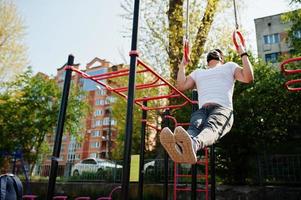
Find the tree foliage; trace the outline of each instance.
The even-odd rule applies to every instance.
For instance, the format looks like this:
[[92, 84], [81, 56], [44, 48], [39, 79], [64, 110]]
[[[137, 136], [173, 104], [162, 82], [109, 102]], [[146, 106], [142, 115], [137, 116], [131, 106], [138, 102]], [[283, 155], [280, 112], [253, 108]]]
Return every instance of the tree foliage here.
[[[59, 108], [61, 91], [54, 79], [49, 79], [45, 74], [38, 74], [32, 77], [32, 73], [29, 69], [26, 73], [19, 75], [15, 81], [5, 83], [0, 95], [0, 130], [2, 138], [6, 138], [0, 143], [0, 151], [14, 152], [17, 148], [22, 150], [29, 162], [35, 161], [39, 155], [44, 148], [48, 146], [45, 140], [45, 136], [54, 134]], [[78, 97], [83, 94], [74, 90], [69, 99], [66, 119], [65, 129], [73, 135], [77, 135], [79, 131], [83, 128], [81, 124], [87, 110], [87, 105]]]
[[[118, 121], [117, 126], [118, 132], [115, 149], [113, 151], [113, 155], [114, 159], [121, 159], [123, 155], [124, 146], [126, 121], [127, 107], [127, 99], [122, 97], [116, 96], [116, 100], [114, 103], [112, 108], [113, 116]], [[140, 151], [140, 145], [142, 117], [142, 111], [139, 105], [135, 104], [133, 112], [133, 120], [132, 143], [132, 148], [131, 150], [132, 154], [138, 154]], [[146, 153], [150, 153], [150, 151], [155, 149], [156, 143], [154, 138], [157, 137], [156, 130], [152, 129], [154, 128], [147, 127], [145, 139], [146, 147]], [[140, 98], [158, 96], [164, 93], [164, 88], [150, 88], [148, 89], [136, 90], [136, 99]], [[160, 119], [160, 113], [153, 111], [147, 111], [147, 122], [154, 126], [158, 126]], [[138, 73], [136, 80], [136, 85], [146, 84], [154, 81], [153, 77], [145, 73]], [[115, 81], [116, 84], [115, 87], [127, 87], [128, 81], [128, 77], [122, 77]], [[152, 101], [154, 100], [147, 102], [147, 107], [156, 107], [161, 106], [165, 103], [160, 100]], [[156, 150], [151, 153], [156, 154]], [[138, 70], [142, 70], [139, 67]], [[142, 101], [138, 103], [143, 103]]]
[[[141, 17], [139, 35], [139, 49], [142, 53], [141, 57], [146, 59], [162, 76], [170, 76], [172, 82], [175, 80], [178, 68], [178, 65], [182, 58], [183, 52], [183, 39], [186, 33], [186, 0], [173, 1], [145, 0], [141, 5]], [[191, 61], [188, 68], [188, 72], [196, 68], [200, 64], [202, 56], [206, 50], [217, 47], [223, 49], [228, 47], [231, 37], [231, 32], [235, 27], [233, 22], [234, 18], [234, 14], [223, 11], [233, 10], [232, 1], [226, 0], [209, 0], [205, 1], [191, 0], [188, 8], [189, 18], [188, 35], [191, 47]], [[126, 13], [124, 16], [131, 20], [132, 6], [131, 1], [126, 0], [122, 5]], [[230, 37], [224, 37], [226, 33]], [[131, 27], [130, 23], [126, 25]], [[218, 40], [215, 38], [221, 38]]]
[[301, 0], [291, 0], [291, 3], [301, 3]]
[[23, 40], [25, 29], [23, 22], [17, 11], [16, 7], [11, 1], [5, 0], [0, 0], [0, 82], [9, 80], [19, 73], [23, 70], [27, 63], [26, 50]]
[[292, 24], [289, 30], [288, 31], [288, 42], [291, 43], [293, 49], [291, 53], [292, 53], [295, 55], [301, 55], [301, 42], [300, 38], [301, 32], [301, 9], [299, 9], [283, 14], [282, 16], [282, 20], [287, 23], [291, 23]]
[[[296, 102], [300, 102], [300, 94], [288, 92], [283, 86], [286, 78], [281, 74], [277, 68], [259, 61], [253, 60], [255, 80], [253, 84], [248, 85], [240, 83], [236, 84], [233, 98], [234, 104], [234, 117], [235, 121], [231, 132], [222, 139], [218, 146], [220, 147], [218, 152], [220, 173], [226, 182], [235, 183], [246, 183], [251, 180], [255, 181], [257, 173], [256, 168], [256, 156], [268, 153], [290, 153], [297, 151], [298, 147], [289, 147], [290, 142], [295, 140], [301, 127], [299, 123], [301, 119], [300, 112], [300, 105]], [[230, 54], [231, 59], [240, 63], [238, 57]]]

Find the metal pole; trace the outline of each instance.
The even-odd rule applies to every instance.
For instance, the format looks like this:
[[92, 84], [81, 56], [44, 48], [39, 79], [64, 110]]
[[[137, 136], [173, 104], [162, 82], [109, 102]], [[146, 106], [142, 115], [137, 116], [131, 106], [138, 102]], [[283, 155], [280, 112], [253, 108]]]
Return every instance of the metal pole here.
[[[140, 151], [140, 154], [139, 173], [139, 177], [138, 194], [138, 199], [143, 199], [143, 191], [144, 175], [145, 171], [144, 170], [144, 162], [145, 144], [145, 140], [146, 126], [147, 112], [146, 110], [142, 110], [142, 116], [141, 133]], [[147, 106], [147, 101], [143, 101], [143, 104], [146, 108]]]
[[112, 127], [112, 122], [111, 124], [112, 118], [112, 110], [110, 106], [109, 113], [109, 124], [108, 139], [108, 157], [110, 161], [112, 158], [111, 148], [112, 144], [111, 138], [112, 130], [111, 131]]
[[211, 173], [211, 200], [215, 200], [216, 184], [216, 177], [215, 160], [215, 145], [213, 144], [210, 148], [210, 165], [211, 171], [210, 169]]
[[[66, 72], [65, 76], [63, 92], [61, 102], [58, 120], [55, 139], [52, 158], [51, 163], [51, 170], [49, 178], [47, 194], [47, 200], [52, 200], [55, 188], [58, 166], [58, 161], [60, 153], [64, 126], [66, 112], [67, 106], [70, 87], [72, 71], [71, 69], [67, 69]], [[69, 55], [67, 65], [71, 67], [74, 63], [74, 57], [73, 55]]]
[[[192, 175], [191, 192], [191, 200], [196, 200], [197, 198], [197, 164], [195, 164], [191, 166]], [[196, 91], [195, 88], [192, 92], [192, 99], [193, 101], [197, 101], [198, 99], [197, 89]], [[193, 104], [192, 109], [193, 112], [197, 110], [198, 109], [198, 105], [197, 104]]]
[[[168, 154], [164, 149], [164, 179], [163, 196], [163, 200], [168, 200], [168, 184], [169, 180], [168, 180], [169, 158]], [[163, 114], [163, 121], [162, 125], [163, 124], [162, 128], [166, 127], [170, 127], [169, 121], [165, 116], [170, 114], [169, 110], [166, 110]]]
[[[131, 156], [131, 146], [133, 122], [133, 111], [135, 91], [136, 74], [137, 54], [133, 53], [131, 53], [130, 56], [131, 57], [130, 62], [129, 78], [128, 89], [127, 115], [126, 117], [125, 138], [123, 164], [122, 189], [122, 197], [124, 200], [128, 200], [129, 196], [129, 180]], [[138, 29], [139, 13], [139, 6], [140, 0], [135, 0], [133, 22], [132, 35], [131, 52], [133, 52], [137, 50]]]

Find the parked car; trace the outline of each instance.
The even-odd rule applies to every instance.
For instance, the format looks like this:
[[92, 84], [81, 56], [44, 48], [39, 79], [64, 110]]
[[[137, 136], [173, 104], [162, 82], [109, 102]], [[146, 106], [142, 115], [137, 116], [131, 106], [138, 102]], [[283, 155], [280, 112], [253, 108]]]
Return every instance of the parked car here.
[[81, 175], [84, 172], [94, 172], [101, 173], [108, 169], [118, 169], [122, 168], [122, 165], [117, 164], [114, 162], [110, 160], [103, 159], [97, 158], [87, 158], [74, 165], [72, 168], [72, 175], [75, 176]]

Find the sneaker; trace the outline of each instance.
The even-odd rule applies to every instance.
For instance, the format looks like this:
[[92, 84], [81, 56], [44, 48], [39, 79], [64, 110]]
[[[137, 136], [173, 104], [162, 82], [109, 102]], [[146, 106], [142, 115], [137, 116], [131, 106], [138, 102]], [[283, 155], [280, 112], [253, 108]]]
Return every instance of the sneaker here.
[[197, 142], [193, 139], [190, 136], [184, 128], [180, 126], [179, 126], [175, 128], [175, 134], [174, 134], [176, 142], [182, 149], [183, 163], [195, 164], [197, 162], [197, 158], [196, 154], [199, 148], [199, 146]]
[[175, 139], [174, 135], [171, 130], [167, 127], [163, 128], [160, 134], [160, 140], [161, 144], [167, 152], [170, 158], [175, 162], [183, 162], [183, 158], [181, 150], [177, 145]]

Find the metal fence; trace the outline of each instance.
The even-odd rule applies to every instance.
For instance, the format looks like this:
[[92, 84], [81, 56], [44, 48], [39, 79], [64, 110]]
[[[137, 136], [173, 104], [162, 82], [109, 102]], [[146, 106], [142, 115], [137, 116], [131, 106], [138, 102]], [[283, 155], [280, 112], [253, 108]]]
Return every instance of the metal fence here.
[[[253, 176], [258, 178], [258, 182], [264, 185], [271, 184], [269, 185], [282, 184], [290, 184], [301, 185], [301, 155], [261, 155], [257, 157], [257, 163], [254, 167], [258, 170], [258, 175]], [[118, 167], [117, 166], [122, 166], [122, 162], [118, 161], [115, 161], [116, 167], [112, 167], [102, 171], [98, 171], [94, 169], [85, 169], [81, 174], [72, 174], [73, 163], [69, 163], [66, 165], [59, 165], [58, 172], [58, 176], [61, 180], [70, 181], [107, 181], [119, 183], [121, 180], [122, 172], [122, 168]], [[144, 181], [147, 183], [164, 183], [164, 159], [153, 159], [151, 160], [145, 160], [144, 171]], [[36, 167], [32, 174], [32, 176], [43, 178], [44, 177], [48, 177], [50, 172], [50, 165]], [[190, 174], [190, 165], [183, 164], [178, 166], [178, 174]], [[173, 182], [174, 172], [174, 163], [169, 160], [168, 176], [170, 182]], [[23, 172], [20, 167], [17, 166], [16, 173], [22, 176]], [[203, 173], [204, 169], [200, 165], [197, 173]], [[189, 182], [188, 178], [180, 181], [185, 182]]]
[[258, 157], [258, 165], [259, 179], [261, 184], [301, 184], [301, 155], [264, 155]]
[[[81, 170], [78, 174], [74, 173], [74, 163], [68, 163], [65, 165], [59, 165], [57, 177], [58, 177], [67, 181], [110, 181], [114, 183], [121, 181], [122, 170], [123, 169], [119, 167], [123, 165], [121, 161], [115, 161], [116, 165], [115, 167], [111, 167], [101, 171], [94, 167], [88, 166]], [[146, 159], [144, 163], [145, 163], [143, 171], [144, 173], [144, 181], [147, 183], [163, 183], [165, 174], [164, 169], [164, 159]], [[45, 165], [41, 166], [35, 168], [33, 175], [36, 177], [48, 177], [50, 173], [50, 165]], [[178, 174], [190, 174], [191, 165], [185, 164], [178, 164]], [[169, 160], [168, 176], [170, 182], [173, 182], [174, 170], [174, 162], [170, 161]]]

